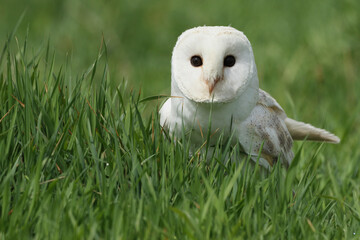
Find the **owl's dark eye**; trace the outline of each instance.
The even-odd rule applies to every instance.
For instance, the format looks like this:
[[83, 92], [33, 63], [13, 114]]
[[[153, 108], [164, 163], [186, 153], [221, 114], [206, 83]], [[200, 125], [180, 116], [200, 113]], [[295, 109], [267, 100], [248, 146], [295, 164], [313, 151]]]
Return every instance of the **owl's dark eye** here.
[[229, 67], [235, 66], [234, 65], [236, 61], [234, 56], [230, 55], [229, 55], [225, 57], [224, 60], [224, 66]]
[[203, 63], [201, 57], [197, 55], [193, 56], [192, 56], [190, 61], [192, 66], [197, 67], [202, 66]]

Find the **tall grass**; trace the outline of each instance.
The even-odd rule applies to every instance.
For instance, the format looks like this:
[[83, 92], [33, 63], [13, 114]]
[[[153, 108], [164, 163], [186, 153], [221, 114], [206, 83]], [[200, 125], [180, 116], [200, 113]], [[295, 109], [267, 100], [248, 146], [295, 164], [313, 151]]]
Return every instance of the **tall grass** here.
[[[148, 101], [142, 101], [142, 94], [126, 86], [126, 80], [114, 86], [114, 80], [109, 73], [106, 44], [102, 43], [98, 56], [88, 70], [74, 74], [71, 70], [71, 61], [55, 64], [56, 56], [49, 44], [31, 52], [26, 40], [10, 42], [11, 34], [3, 50], [0, 75], [0, 238], [11, 239], [37, 238], [42, 239], [239, 239], [247, 238], [262, 239], [324, 238], [329, 239], [347, 239], [359, 233], [360, 222], [359, 187], [359, 168], [355, 162], [348, 167], [354, 171], [347, 171], [340, 179], [332, 165], [339, 156], [348, 159], [350, 155], [323, 155], [323, 144], [311, 144], [306, 152], [298, 146], [295, 160], [287, 172], [279, 164], [267, 176], [261, 175], [258, 168], [248, 168], [248, 160], [239, 164], [221, 161], [228, 155], [239, 156], [239, 148], [221, 147], [221, 139], [211, 160], [207, 161], [203, 152], [193, 155], [189, 154], [190, 143], [185, 139], [175, 141], [164, 134], [159, 124], [158, 107], [149, 110]], [[143, 114], [146, 109], [151, 114]]]

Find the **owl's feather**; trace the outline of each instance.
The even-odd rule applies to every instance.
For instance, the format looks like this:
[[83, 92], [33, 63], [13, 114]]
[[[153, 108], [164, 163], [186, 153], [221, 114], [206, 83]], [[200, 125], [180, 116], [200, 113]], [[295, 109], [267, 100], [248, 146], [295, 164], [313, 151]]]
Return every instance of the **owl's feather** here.
[[307, 123], [301, 122], [290, 118], [286, 118], [285, 123], [290, 133], [292, 138], [295, 140], [307, 140], [318, 141], [322, 141], [330, 143], [336, 143], [334, 144], [340, 143], [340, 138], [331, 133], [323, 129], [317, 128]]

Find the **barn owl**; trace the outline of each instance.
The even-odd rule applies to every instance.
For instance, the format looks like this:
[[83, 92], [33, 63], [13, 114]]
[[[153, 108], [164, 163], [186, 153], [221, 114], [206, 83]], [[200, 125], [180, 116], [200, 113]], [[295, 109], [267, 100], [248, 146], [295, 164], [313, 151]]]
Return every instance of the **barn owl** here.
[[160, 110], [160, 125], [172, 135], [180, 137], [183, 132], [191, 131], [191, 140], [193, 144], [200, 146], [206, 141], [207, 130], [211, 129], [210, 144], [215, 145], [221, 133], [225, 137], [231, 137], [232, 144], [240, 144], [242, 150], [255, 161], [259, 158], [259, 164], [264, 167], [270, 169], [279, 159], [285, 167], [289, 166], [294, 156], [292, 149], [293, 140], [300, 140], [304, 139], [334, 143], [339, 143], [340, 139], [327, 131], [287, 117], [281, 106], [266, 92], [260, 89], [253, 51], [249, 41], [243, 33], [231, 27], [215, 26], [205, 26], [190, 29], [181, 34], [173, 50], [171, 72], [171, 97], [164, 104]]

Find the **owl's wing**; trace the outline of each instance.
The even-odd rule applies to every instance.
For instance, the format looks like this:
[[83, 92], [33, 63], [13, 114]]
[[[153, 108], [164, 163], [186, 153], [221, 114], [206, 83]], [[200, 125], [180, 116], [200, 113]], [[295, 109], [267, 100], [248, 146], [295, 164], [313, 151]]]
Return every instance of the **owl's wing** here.
[[278, 103], [266, 92], [260, 89], [259, 92], [259, 100], [248, 118], [239, 124], [239, 141], [244, 150], [249, 154], [253, 156], [253, 160], [257, 160], [258, 156], [260, 165], [269, 168], [273, 166], [273, 164], [279, 160], [287, 167], [289, 166], [294, 156], [292, 149], [292, 145], [293, 141], [285, 123], [286, 115], [284, 111]]
[[163, 105], [160, 110], [159, 112], [160, 116], [160, 125], [164, 128], [168, 130], [170, 122], [172, 121], [171, 116], [171, 99], [169, 98]]
[[308, 140], [325, 142], [338, 144], [340, 141], [339, 137], [323, 129], [315, 127], [307, 123], [295, 120], [287, 117], [284, 111], [274, 98], [272, 98], [269, 94], [264, 91], [260, 89], [259, 92], [259, 99], [258, 103], [271, 109], [278, 114], [278, 115], [285, 123], [286, 127], [290, 134], [293, 140]]

